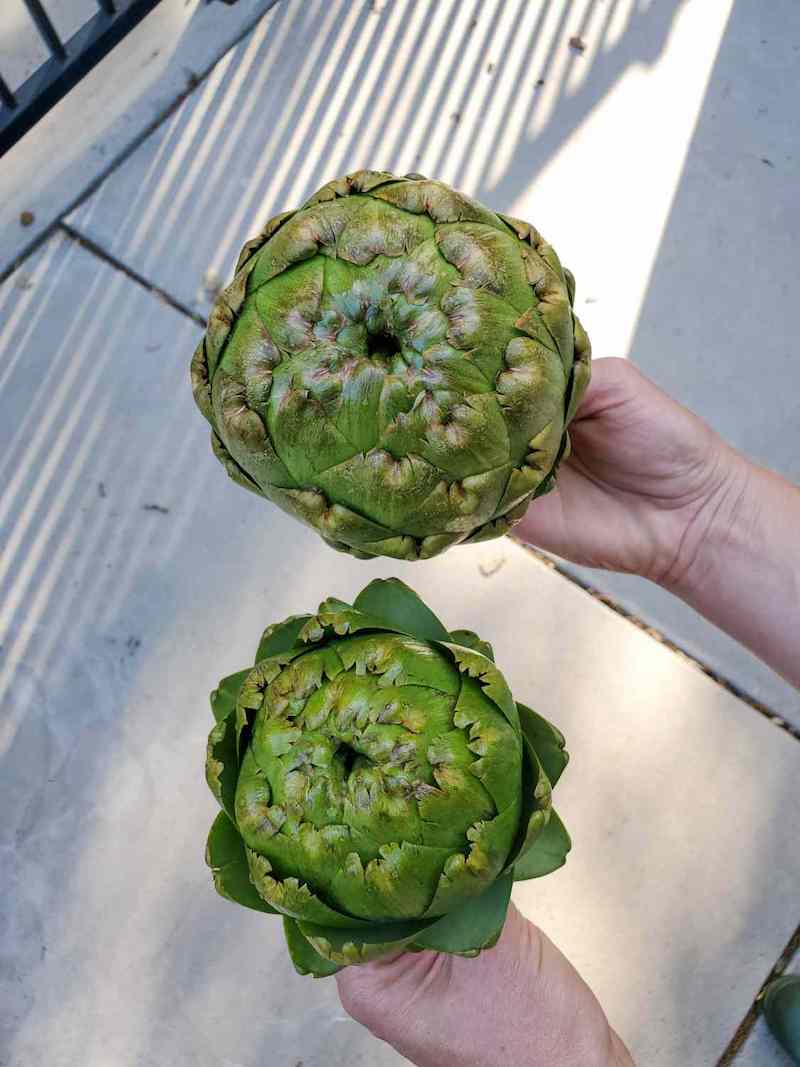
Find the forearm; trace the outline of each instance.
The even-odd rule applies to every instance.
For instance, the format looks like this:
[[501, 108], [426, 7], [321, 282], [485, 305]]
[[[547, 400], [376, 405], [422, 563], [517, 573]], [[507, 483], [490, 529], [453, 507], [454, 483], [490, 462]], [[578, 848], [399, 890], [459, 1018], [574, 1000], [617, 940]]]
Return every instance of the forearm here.
[[774, 473], [754, 465], [737, 454], [732, 454], [732, 475], [718, 497], [710, 502], [706, 515], [696, 523], [687, 562], [679, 573], [665, 581], [665, 586], [746, 647], [794, 685], [800, 687], [800, 490]]

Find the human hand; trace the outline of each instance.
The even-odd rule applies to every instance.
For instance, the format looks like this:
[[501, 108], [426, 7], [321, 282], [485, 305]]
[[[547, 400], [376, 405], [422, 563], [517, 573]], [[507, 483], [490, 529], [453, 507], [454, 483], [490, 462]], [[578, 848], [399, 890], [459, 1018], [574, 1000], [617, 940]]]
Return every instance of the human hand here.
[[336, 977], [342, 1005], [351, 1016], [419, 1067], [586, 1067], [632, 1067], [631, 1057], [611, 1027], [593, 993], [568, 961], [541, 931], [523, 918], [512, 903], [498, 944], [472, 960], [430, 951], [401, 954], [341, 970]]
[[741, 459], [706, 423], [664, 393], [627, 360], [605, 357], [592, 363], [592, 381], [570, 430], [572, 455], [559, 469], [556, 491], [534, 501], [513, 536], [580, 564], [641, 575], [664, 585], [676, 584], [691, 565], [712, 521], [726, 500], [737, 495], [741, 472]]

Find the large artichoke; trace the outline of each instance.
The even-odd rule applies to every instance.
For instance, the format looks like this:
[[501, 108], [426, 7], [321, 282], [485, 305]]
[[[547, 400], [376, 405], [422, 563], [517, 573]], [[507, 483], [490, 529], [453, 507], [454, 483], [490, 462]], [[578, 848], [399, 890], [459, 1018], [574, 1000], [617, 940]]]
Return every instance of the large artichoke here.
[[590, 345], [572, 309], [575, 281], [540, 234], [527, 223], [495, 213], [444, 184], [415, 175], [398, 178], [385, 172], [362, 171], [328, 183], [297, 211], [277, 215], [241, 252], [232, 284], [219, 296], [191, 365], [195, 401], [212, 426], [212, 447], [232, 478], [313, 526], [329, 544], [359, 557], [430, 558], [454, 544], [500, 536], [521, 518], [532, 498], [547, 491], [568, 445], [567, 428], [589, 379]]
[[282, 914], [291, 959], [300, 973], [324, 976], [398, 948], [431, 949], [471, 956], [495, 943], [504, 923], [512, 881], [544, 875], [562, 865], [571, 842], [551, 805], [551, 791], [568, 760], [560, 732], [513, 698], [487, 644], [468, 631], [448, 632], [411, 589], [394, 579], [370, 583], [351, 605], [327, 599], [315, 615], [296, 616], [264, 631], [253, 668], [223, 679], [211, 699], [216, 721], [208, 743], [207, 780], [222, 809], [210, 831], [206, 855], [217, 889], [225, 897], [260, 911]]

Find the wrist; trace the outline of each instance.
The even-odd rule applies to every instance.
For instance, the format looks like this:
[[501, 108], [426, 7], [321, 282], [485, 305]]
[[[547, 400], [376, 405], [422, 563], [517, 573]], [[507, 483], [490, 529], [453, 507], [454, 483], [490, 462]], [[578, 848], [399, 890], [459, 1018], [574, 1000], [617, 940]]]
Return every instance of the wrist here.
[[709, 476], [707, 485], [701, 497], [688, 510], [675, 534], [677, 538], [669, 552], [670, 560], [655, 581], [670, 592], [690, 602], [724, 569], [730, 559], [752, 548], [757, 509], [754, 505], [753, 485], [756, 469], [742, 456], [727, 446], [722, 446]]
[[800, 489], [771, 471], [758, 467], [733, 453], [736, 458], [727, 478], [700, 511], [694, 523], [686, 531], [680, 565], [661, 583], [793, 684], [800, 689], [800, 659], [797, 635], [800, 631], [800, 558], [797, 551], [797, 531], [800, 527]]

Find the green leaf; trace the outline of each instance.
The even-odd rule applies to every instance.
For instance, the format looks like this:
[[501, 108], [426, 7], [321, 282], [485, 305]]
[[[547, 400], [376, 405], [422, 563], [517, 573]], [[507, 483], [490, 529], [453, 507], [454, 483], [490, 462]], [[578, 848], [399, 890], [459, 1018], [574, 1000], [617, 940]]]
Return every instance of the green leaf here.
[[471, 649], [485, 656], [494, 663], [494, 655], [492, 647], [490, 643], [481, 639], [477, 634], [469, 630], [455, 630], [450, 633], [450, 640], [454, 643]]
[[357, 609], [384, 621], [390, 629], [396, 629], [422, 640], [435, 641], [447, 641], [451, 637], [440, 621], [413, 590], [396, 578], [374, 580], [358, 595], [353, 606]]
[[518, 702], [517, 707], [523, 732], [531, 744], [539, 759], [552, 786], [555, 786], [568, 762], [569, 754], [564, 750], [565, 739], [559, 730], [544, 718], [530, 708]]
[[291, 616], [281, 623], [267, 628], [261, 638], [256, 655], [256, 663], [271, 656], [287, 652], [300, 644], [299, 634], [312, 615], [305, 615]]
[[769, 983], [765, 990], [761, 999], [764, 1016], [773, 1035], [788, 1053], [790, 1058], [800, 1063], [800, 976], [784, 974]]
[[261, 898], [251, 882], [244, 844], [238, 831], [225, 812], [220, 812], [213, 823], [207, 840], [206, 853], [206, 862], [212, 871], [215, 887], [219, 894], [229, 900], [255, 910], [271, 914], [278, 914], [275, 910]]
[[298, 924], [300, 931], [309, 941], [317, 952], [326, 959], [341, 966], [356, 965], [376, 959], [393, 951], [402, 950], [411, 942], [416, 940], [436, 919], [405, 922], [376, 922], [363, 929], [343, 929], [328, 927], [299, 920]]
[[464, 955], [472, 955], [495, 944], [502, 930], [505, 921], [513, 880], [510, 874], [505, 874], [495, 881], [486, 892], [446, 915], [414, 940], [414, 947]]
[[493, 662], [481, 653], [467, 647], [447, 641], [439, 643], [441, 647], [446, 649], [455, 661], [459, 671], [479, 681], [487, 697], [491, 699], [518, 733], [521, 732], [517, 707], [503, 675]]
[[545, 829], [552, 810], [552, 789], [536, 754], [527, 738], [522, 735], [522, 807], [517, 837], [510, 851], [505, 869], [507, 873], [529, 849]]
[[217, 722], [222, 721], [235, 710], [237, 698], [242, 685], [251, 669], [250, 667], [222, 679], [210, 695], [210, 700], [212, 711]]
[[301, 975], [311, 975], [317, 978], [332, 976], [342, 968], [319, 955], [300, 930], [296, 921], [284, 916], [283, 923], [285, 936], [290, 957], [295, 970]]
[[515, 862], [513, 870], [513, 879], [519, 881], [540, 877], [549, 874], [564, 865], [567, 855], [571, 848], [571, 840], [567, 831], [557, 813], [553, 810], [547, 825], [528, 851]]
[[209, 734], [206, 759], [206, 781], [221, 807], [234, 819], [234, 801], [239, 771], [239, 757], [237, 724], [234, 716], [229, 716], [216, 723]]

